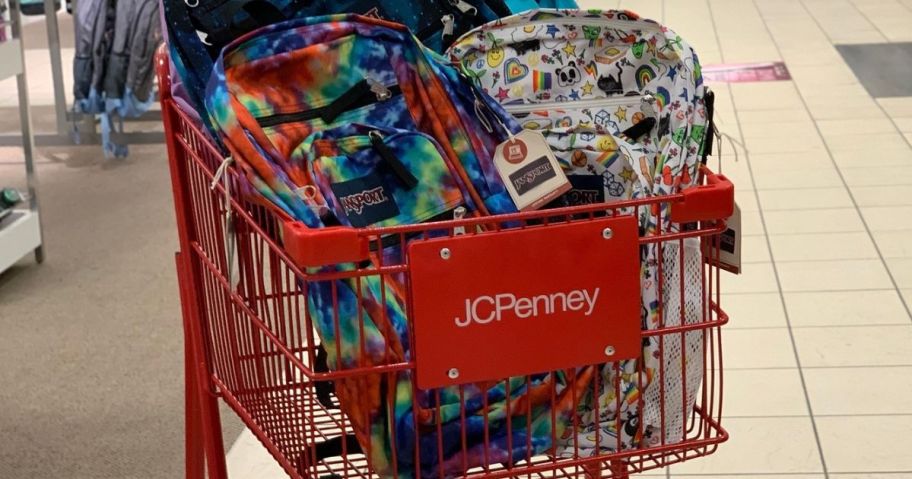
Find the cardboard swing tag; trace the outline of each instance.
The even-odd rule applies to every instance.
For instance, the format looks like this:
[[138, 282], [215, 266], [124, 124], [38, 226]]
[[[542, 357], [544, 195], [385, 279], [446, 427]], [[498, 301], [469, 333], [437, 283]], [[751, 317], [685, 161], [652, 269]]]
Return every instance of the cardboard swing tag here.
[[494, 157], [495, 166], [517, 208], [521, 211], [535, 210], [549, 203], [572, 188], [571, 185], [558, 163], [550, 147], [541, 133], [531, 130], [524, 130], [497, 146]]
[[733, 214], [726, 222], [727, 229], [720, 234], [719, 266], [725, 270], [737, 274], [741, 274], [741, 246], [742, 240], [741, 217], [741, 212], [736, 202]]

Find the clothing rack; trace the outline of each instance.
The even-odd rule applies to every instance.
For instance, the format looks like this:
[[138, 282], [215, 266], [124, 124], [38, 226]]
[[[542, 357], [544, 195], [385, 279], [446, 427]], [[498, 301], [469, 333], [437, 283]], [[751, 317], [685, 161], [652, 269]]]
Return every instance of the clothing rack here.
[[[54, 93], [54, 101], [56, 124], [56, 132], [34, 134], [34, 141], [37, 146], [101, 145], [101, 136], [97, 129], [97, 121], [94, 114], [85, 114], [73, 112], [67, 102], [63, 77], [63, 70], [59, 27], [55, 0], [44, 0], [46, 28]], [[156, 144], [164, 142], [163, 132], [155, 131], [151, 132], [112, 132], [111, 137], [114, 142], [122, 144]], [[161, 114], [159, 110], [151, 110], [136, 118], [123, 118], [124, 123], [150, 122], [161, 123]], [[0, 146], [20, 145], [18, 136], [0, 136]], [[79, 132], [79, 142], [72, 133], [74, 124]], [[73, 0], [72, 6], [75, 13], [77, 0]]]
[[21, 140], [27, 179], [28, 201], [28, 209], [13, 209], [9, 215], [0, 219], [0, 274], [32, 251], [39, 263], [43, 262], [44, 254], [42, 243], [42, 231], [39, 210], [34, 163], [34, 147], [24, 55], [24, 50], [21, 39], [22, 30], [20, 8], [20, 0], [10, 0], [8, 5], [12, 38], [0, 43], [0, 80], [16, 76], [17, 80], [18, 99], [21, 127]]

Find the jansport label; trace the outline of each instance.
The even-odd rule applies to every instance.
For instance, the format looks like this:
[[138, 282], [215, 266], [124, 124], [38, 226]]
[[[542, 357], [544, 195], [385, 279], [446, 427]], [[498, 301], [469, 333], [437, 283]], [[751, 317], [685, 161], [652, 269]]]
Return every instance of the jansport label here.
[[389, 190], [378, 173], [374, 172], [366, 176], [330, 185], [338, 204], [336, 209], [340, 209], [353, 227], [365, 227], [398, 216], [400, 212]]

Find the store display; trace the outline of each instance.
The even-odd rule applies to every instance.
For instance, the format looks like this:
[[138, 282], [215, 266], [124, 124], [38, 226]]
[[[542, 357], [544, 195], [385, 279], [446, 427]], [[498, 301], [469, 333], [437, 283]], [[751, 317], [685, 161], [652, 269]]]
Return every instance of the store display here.
[[[538, 10], [487, 23], [456, 41], [447, 54], [486, 92], [495, 98], [526, 127], [543, 133], [576, 187], [575, 202], [606, 202], [673, 194], [696, 185], [701, 148], [707, 131], [704, 87], [696, 54], [681, 37], [657, 23], [624, 11]], [[653, 359], [660, 345], [651, 339], [644, 344], [644, 366], [630, 360], [621, 366], [621, 377], [616, 379], [612, 365], [603, 368], [605, 391], [582, 404], [580, 422], [587, 426], [577, 438], [567, 438], [568, 454], [596, 455], [592, 432], [599, 426], [610, 439], [603, 443], [606, 450], [635, 447], [642, 442], [654, 443], [659, 433], [669, 441], [682, 440], [684, 418], [680, 415], [672, 421], [660, 417], [651, 406], [660, 402], [650, 394], [663, 387], [671, 397], [671, 386], [651, 382], [660, 364]], [[643, 326], [654, 330], [670, 323], [660, 317], [659, 306], [666, 302], [657, 288], [659, 250], [653, 245], [644, 247], [642, 288]], [[693, 254], [669, 256], [666, 248], [664, 274], [677, 274], [681, 262], [686, 263], [685, 272], [700, 271], [699, 246]], [[641, 211], [641, 228], [649, 234], [658, 234], [657, 213]], [[649, 398], [644, 417], [639, 417], [629, 399], [644, 394]], [[689, 376], [698, 378], [703, 363], [695, 358], [689, 366]], [[700, 297], [701, 282], [688, 282], [687, 295]], [[614, 383], [620, 379], [623, 398], [617, 411]], [[700, 388], [696, 378], [688, 385], [688, 402], [693, 403], [692, 392]], [[699, 322], [700, 311], [689, 311], [684, 321]], [[675, 232], [679, 226], [668, 222], [660, 228]], [[604, 405], [598, 414], [593, 410], [595, 401]], [[645, 369], [645, 381], [636, 373]], [[665, 311], [665, 318], [680, 318]], [[596, 194], [583, 194], [592, 190], [595, 184]], [[616, 418], [622, 417], [620, 431]], [[645, 428], [636, 427], [643, 420]]]
[[154, 66], [152, 57], [162, 39], [158, 0], [85, 0], [78, 2], [74, 18], [76, 39], [76, 53], [74, 59], [74, 110], [79, 113], [98, 114], [101, 119], [102, 139], [105, 156], [125, 157], [128, 153], [127, 146], [112, 140], [112, 132], [122, 129], [122, 119], [140, 116], [150, 108], [154, 100], [153, 89]]

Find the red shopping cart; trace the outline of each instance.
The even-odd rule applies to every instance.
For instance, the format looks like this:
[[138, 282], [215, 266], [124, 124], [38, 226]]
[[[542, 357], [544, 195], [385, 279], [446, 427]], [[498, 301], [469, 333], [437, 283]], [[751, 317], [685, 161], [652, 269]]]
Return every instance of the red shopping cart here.
[[[460, 475], [477, 478], [524, 477], [622, 477], [711, 454], [728, 436], [721, 424], [722, 388], [721, 328], [729, 319], [720, 307], [720, 235], [733, 206], [733, 184], [703, 167], [703, 185], [673, 196], [478, 218], [469, 218], [382, 229], [329, 228], [314, 231], [285, 219], [268, 206], [234, 193], [242, 186], [231, 167], [217, 183], [226, 160], [197, 125], [171, 98], [167, 55], [162, 50], [157, 59], [162, 107], [180, 241], [177, 263], [185, 334], [187, 478], [227, 478], [218, 404], [222, 399], [242, 420], [291, 478], [380, 478], [364, 448], [347, 439], [355, 426], [332, 393], [334, 385], [385, 374], [409, 372], [411, 395], [445, 386], [495, 384], [508, 378], [582, 367], [597, 367], [587, 413], [596, 419], [587, 425], [582, 411], [544, 454], [463, 469]], [[405, 278], [408, 325], [414, 353], [404, 360], [363, 367], [326, 368], [305, 295], [309, 284], [327, 279], [307, 267], [339, 263], [354, 264], [342, 274], [350, 278], [391, 275]], [[640, 297], [643, 281], [655, 292], [658, 324], [642, 328]], [[635, 219], [645, 208], [658, 215], [660, 233], [645, 234]], [[404, 248], [398, 260], [386, 263], [373, 252], [391, 240]], [[653, 277], [642, 279], [642, 251], [652, 251]], [[611, 318], [610, 327], [593, 328], [583, 317]], [[422, 477], [422, 470], [397, 471], [394, 463], [392, 476]], [[621, 428], [637, 439], [633, 445], [621, 444]], [[320, 449], [335, 438], [333, 454]], [[662, 229], [663, 221], [683, 225], [679, 228]], [[629, 418], [621, 425], [621, 409]], [[419, 434], [408, 429], [394, 434]]]

